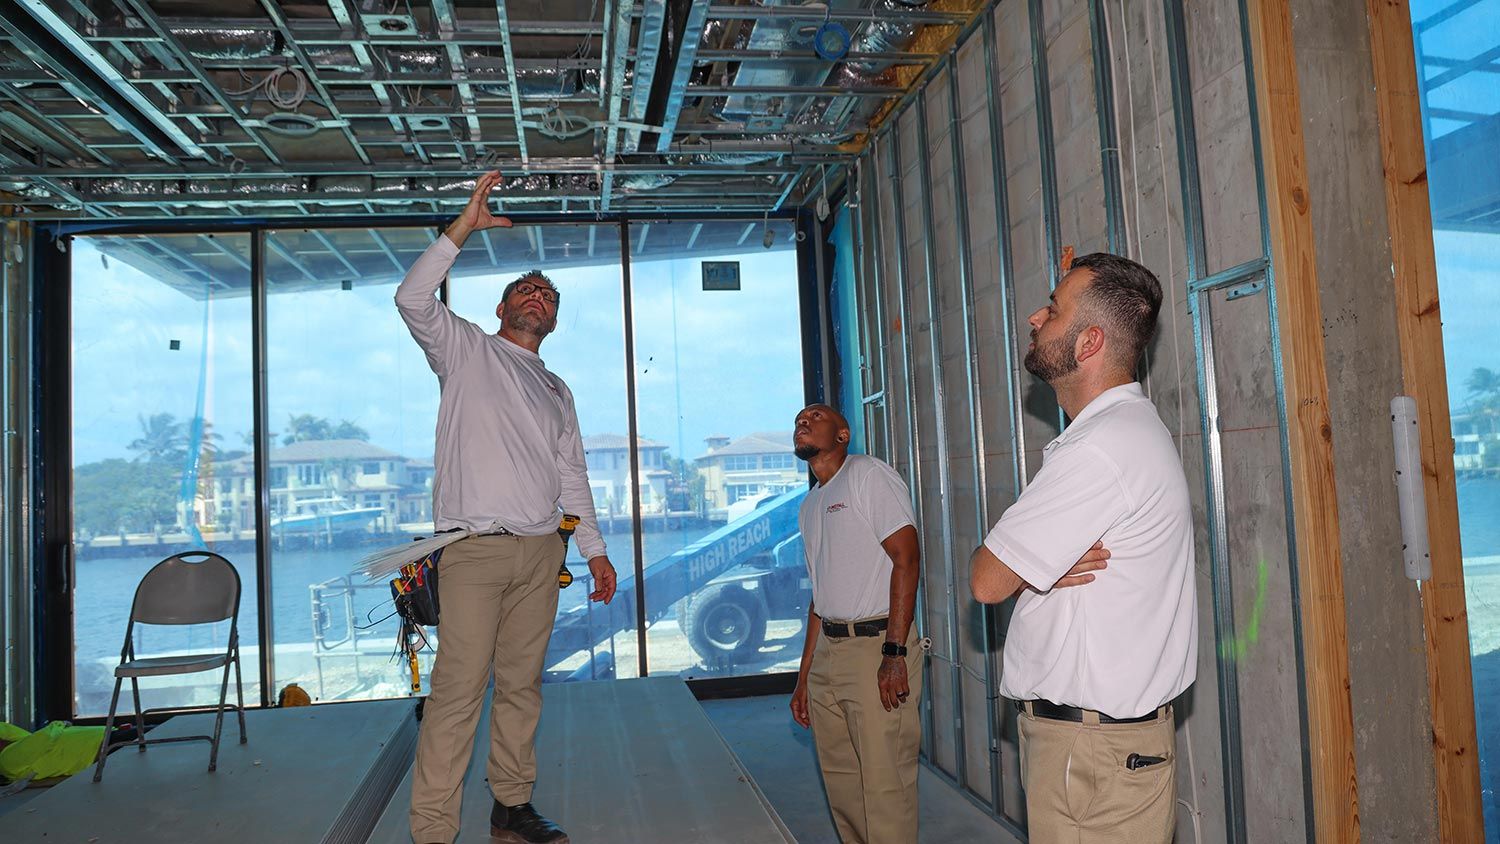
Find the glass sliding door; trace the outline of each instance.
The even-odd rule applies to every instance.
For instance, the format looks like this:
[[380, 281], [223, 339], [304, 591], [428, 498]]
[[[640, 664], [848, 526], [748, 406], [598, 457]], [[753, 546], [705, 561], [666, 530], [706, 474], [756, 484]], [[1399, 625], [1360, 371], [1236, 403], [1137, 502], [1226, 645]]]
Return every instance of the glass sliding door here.
[[[152, 565], [172, 553], [205, 548], [224, 555], [238, 569], [243, 589], [238, 622], [247, 702], [259, 699], [255, 524], [239, 517], [253, 497], [253, 481], [248, 471], [252, 429], [250, 267], [250, 236], [241, 234], [166, 234], [145, 236], [93, 236], [72, 240], [72, 371], [73, 543], [76, 563], [73, 664], [76, 714], [93, 717], [106, 713], [135, 588]], [[143, 657], [221, 650], [227, 643], [227, 624], [136, 627], [136, 654]], [[142, 680], [142, 705], [149, 708], [217, 703], [220, 674], [207, 673]]]
[[[86, 716], [105, 712], [134, 586], [150, 566], [172, 552], [207, 547], [231, 559], [244, 581], [240, 625], [248, 700], [274, 699], [287, 684], [298, 683], [317, 701], [403, 697], [412, 691], [406, 664], [393, 658], [398, 631], [388, 586], [352, 573], [357, 560], [372, 550], [430, 534], [438, 382], [393, 305], [396, 285], [441, 230], [436, 227], [275, 228], [247, 233], [76, 237], [73, 252], [73, 471], [76, 712]], [[697, 677], [795, 670], [809, 593], [796, 518], [808, 472], [791, 453], [792, 421], [804, 398], [798, 266], [791, 221], [764, 222], [756, 221], [547, 224], [477, 233], [465, 244], [443, 292], [454, 312], [491, 332], [499, 329], [495, 308], [504, 286], [532, 269], [546, 273], [562, 292], [558, 324], [541, 355], [574, 393], [597, 516], [621, 589], [608, 607], [585, 600], [594, 586], [575, 542], [567, 561], [577, 581], [562, 593], [545, 676], [551, 682], [670, 674]], [[208, 674], [148, 683], [142, 702], [149, 707], [207, 704], [218, 690]], [[142, 653], [172, 653], [221, 646], [228, 630], [220, 627], [140, 631]], [[254, 437], [253, 350], [264, 347], [266, 432]], [[626, 279], [621, 242], [628, 233], [633, 253], [634, 349], [626, 348]], [[253, 333], [252, 269], [264, 275], [264, 337]], [[254, 238], [263, 238], [262, 268], [251, 268]], [[263, 449], [267, 475], [255, 478], [257, 448]], [[258, 592], [266, 592], [265, 620], [258, 617]], [[419, 659], [425, 686], [431, 650]], [[262, 660], [272, 683], [261, 695]], [[264, 544], [265, 583], [256, 574]], [[262, 499], [269, 521], [256, 528]], [[636, 395], [627, 392], [632, 358]]]
[[797, 525], [797, 508], [808, 486], [806, 465], [792, 455], [793, 418], [805, 403], [797, 258], [790, 220], [771, 221], [641, 222], [629, 227], [636, 398], [639, 431], [649, 672], [692, 677], [738, 675], [797, 670], [810, 591]]
[[[398, 632], [389, 586], [350, 572], [356, 561], [370, 550], [432, 533], [431, 481], [438, 384], [394, 306], [394, 289], [430, 241], [430, 232], [420, 229], [278, 229], [265, 233], [267, 387], [270, 579], [274, 693], [294, 681], [319, 701], [398, 697], [411, 692], [406, 661], [392, 659]], [[424, 679], [431, 666], [431, 650], [418, 659]]]
[[560, 291], [557, 327], [539, 349], [548, 368], [562, 378], [574, 396], [598, 522], [619, 579], [620, 592], [608, 606], [586, 600], [594, 586], [576, 542], [570, 543], [567, 564], [577, 580], [559, 595], [557, 618], [544, 671], [548, 681], [638, 677], [639, 650], [633, 582], [634, 546], [626, 387], [621, 255], [618, 224], [603, 223], [579, 225], [533, 225], [473, 233], [465, 245], [450, 279], [450, 304], [454, 311], [492, 333], [500, 328], [496, 309], [505, 286], [533, 269], [544, 273]]
[[1443, 313], [1444, 352], [1447, 369], [1480, 761], [1486, 841], [1500, 843], [1500, 373], [1500, 352], [1490, 340], [1500, 309], [1494, 269], [1500, 262], [1500, 130], [1500, 88], [1494, 62], [1500, 51], [1500, 0], [1428, 0], [1410, 3], [1422, 100], [1435, 254]]

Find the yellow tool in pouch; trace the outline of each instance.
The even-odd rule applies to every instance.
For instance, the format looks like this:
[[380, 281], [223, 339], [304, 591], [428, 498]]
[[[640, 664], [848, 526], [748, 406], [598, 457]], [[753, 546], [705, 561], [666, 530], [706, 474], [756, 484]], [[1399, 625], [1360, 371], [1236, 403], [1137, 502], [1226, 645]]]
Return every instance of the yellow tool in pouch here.
[[564, 513], [557, 532], [563, 541], [565, 552], [564, 562], [560, 566], [558, 574], [559, 588], [564, 589], [573, 583], [574, 579], [566, 564], [566, 553], [569, 540], [581, 520], [579, 516]]
[[398, 631], [397, 653], [405, 655], [411, 677], [412, 695], [421, 694], [420, 672], [417, 655], [428, 643], [422, 627], [438, 625], [440, 611], [437, 582], [439, 561], [443, 550], [438, 549], [420, 559], [401, 566], [400, 576], [390, 581], [394, 604], [401, 621]]

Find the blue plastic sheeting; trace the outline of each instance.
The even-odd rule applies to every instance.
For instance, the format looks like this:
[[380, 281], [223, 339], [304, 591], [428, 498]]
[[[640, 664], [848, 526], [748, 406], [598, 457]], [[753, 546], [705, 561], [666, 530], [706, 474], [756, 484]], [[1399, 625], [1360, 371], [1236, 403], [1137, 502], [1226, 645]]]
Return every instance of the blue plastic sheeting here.
[[863, 384], [860, 367], [858, 308], [856, 289], [855, 252], [847, 204], [839, 206], [829, 241], [833, 248], [832, 275], [830, 283], [830, 303], [832, 314], [833, 348], [837, 357], [838, 383], [837, 406], [849, 422], [851, 434], [850, 452], [867, 453], [863, 407]]

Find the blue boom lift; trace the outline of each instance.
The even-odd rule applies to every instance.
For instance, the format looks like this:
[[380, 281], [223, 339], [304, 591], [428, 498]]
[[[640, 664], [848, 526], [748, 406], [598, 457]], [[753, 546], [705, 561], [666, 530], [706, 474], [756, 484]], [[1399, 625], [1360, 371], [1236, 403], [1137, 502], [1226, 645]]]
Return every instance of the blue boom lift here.
[[[798, 509], [806, 493], [805, 487], [764, 499], [755, 509], [685, 547], [646, 566], [643, 572], [648, 625], [677, 608], [679, 624], [692, 648], [710, 669], [731, 666], [752, 658], [764, 642], [769, 617], [804, 619], [810, 595], [797, 520]], [[614, 676], [612, 649], [599, 648], [616, 634], [635, 627], [637, 583], [633, 574], [621, 574], [613, 601], [608, 607], [582, 600], [591, 588], [587, 577], [580, 577], [581, 588], [570, 605], [560, 609], [549, 647], [547, 663], [550, 667], [581, 651], [589, 651], [589, 660], [572, 672], [548, 672], [548, 679], [606, 679]]]

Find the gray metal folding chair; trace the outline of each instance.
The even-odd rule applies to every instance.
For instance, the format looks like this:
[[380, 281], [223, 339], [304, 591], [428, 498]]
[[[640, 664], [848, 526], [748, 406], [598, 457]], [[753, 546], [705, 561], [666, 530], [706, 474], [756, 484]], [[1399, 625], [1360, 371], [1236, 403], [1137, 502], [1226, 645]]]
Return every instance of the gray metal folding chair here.
[[[108, 753], [115, 747], [134, 743], [142, 753], [148, 744], [203, 740], [212, 743], [208, 772], [215, 771], [231, 663], [234, 669], [241, 745], [246, 741], [237, 623], [242, 584], [236, 569], [224, 557], [208, 551], [191, 551], [172, 555], [161, 561], [144, 576], [135, 593], [119, 664], [114, 671], [116, 679], [106, 727], [105, 741], [101, 743], [93, 781], [100, 782]], [[223, 667], [223, 676], [213, 735], [184, 736], [146, 740], [138, 678], [210, 671]], [[185, 625], [217, 622], [229, 619], [230, 625], [227, 646], [223, 652], [136, 659], [134, 647], [135, 624]], [[131, 681], [135, 710], [136, 740], [110, 744], [121, 686], [126, 677]]]

